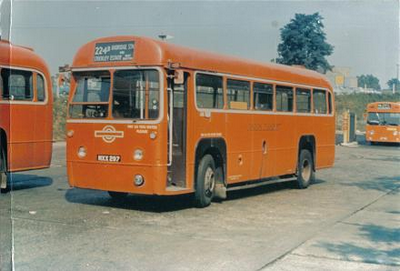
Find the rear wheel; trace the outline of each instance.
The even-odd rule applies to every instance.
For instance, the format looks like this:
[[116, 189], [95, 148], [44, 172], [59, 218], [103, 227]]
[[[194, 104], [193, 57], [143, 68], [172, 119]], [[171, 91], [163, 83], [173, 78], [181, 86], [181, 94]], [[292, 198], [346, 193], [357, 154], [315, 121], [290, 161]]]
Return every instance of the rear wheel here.
[[126, 198], [128, 194], [129, 193], [122, 192], [108, 191], [109, 196], [113, 199], [116, 200], [122, 200]]
[[207, 154], [201, 160], [198, 166], [196, 181], [195, 188], [195, 206], [201, 208], [209, 206], [213, 198], [216, 180], [216, 172], [214, 159], [211, 155]]
[[312, 156], [310, 151], [306, 149], [302, 149], [300, 153], [298, 161], [297, 178], [297, 186], [299, 189], [303, 189], [307, 188], [310, 184], [310, 183], [314, 181], [315, 178], [314, 167]]

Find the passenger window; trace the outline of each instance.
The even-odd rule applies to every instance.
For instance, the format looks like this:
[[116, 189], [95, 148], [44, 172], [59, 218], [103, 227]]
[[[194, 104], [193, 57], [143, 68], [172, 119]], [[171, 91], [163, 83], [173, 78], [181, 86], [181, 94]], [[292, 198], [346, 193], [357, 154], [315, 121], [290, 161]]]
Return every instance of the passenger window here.
[[302, 113], [310, 113], [311, 111], [311, 92], [309, 89], [305, 89], [297, 88], [296, 91], [296, 104], [297, 112]]
[[332, 103], [332, 99], [331, 94], [332, 93], [328, 92], [328, 102], [329, 114], [332, 114], [333, 111], [332, 106], [333, 106]]
[[227, 91], [228, 107], [231, 109], [247, 110], [250, 106], [250, 82], [230, 79], [228, 79], [227, 82]]
[[326, 92], [323, 90], [314, 90], [313, 93], [313, 97], [314, 113], [319, 114], [326, 114], [327, 112], [326, 96]]
[[3, 94], [2, 92], [3, 99], [9, 100], [28, 101], [33, 101], [33, 76], [32, 72], [20, 70], [2, 69], [1, 71], [1, 75], [3, 83]]
[[45, 89], [44, 78], [39, 74], [37, 74], [37, 82], [36, 86], [37, 90], [37, 100], [40, 101], [44, 101], [45, 99]]
[[292, 112], [293, 110], [293, 89], [290, 87], [280, 86], [276, 86], [276, 109], [277, 111], [286, 112]]
[[197, 106], [200, 108], [223, 109], [224, 105], [223, 90], [223, 80], [221, 76], [210, 75], [206, 74], [196, 74], [196, 96]]
[[273, 109], [273, 86], [269, 84], [255, 83], [253, 84], [254, 108], [256, 110], [262, 110], [269, 111]]

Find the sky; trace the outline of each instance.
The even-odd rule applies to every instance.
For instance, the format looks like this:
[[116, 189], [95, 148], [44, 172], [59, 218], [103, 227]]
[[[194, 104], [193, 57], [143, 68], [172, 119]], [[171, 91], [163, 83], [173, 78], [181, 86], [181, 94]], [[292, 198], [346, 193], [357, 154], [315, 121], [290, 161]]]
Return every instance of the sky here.
[[[399, 20], [400, 13], [399, 0], [341, 1], [326, 0], [322, 1], [311, 0], [279, 1], [173, 1], [64, 1], [14, 0], [12, 4], [11, 27], [11, 39], [13, 43], [31, 47], [47, 61], [53, 74], [57, 72], [59, 66], [70, 64], [77, 49], [87, 42], [100, 37], [118, 35], [138, 35], [156, 38], [161, 33], [173, 36], [168, 42], [214, 52], [267, 62], [277, 56], [277, 46], [280, 41], [280, 28], [287, 24], [296, 13], [312, 14], [318, 12], [322, 15], [328, 42], [334, 46], [334, 53], [327, 58], [330, 64], [339, 67], [351, 67], [353, 76], [364, 74], [372, 74], [378, 77], [383, 88], [387, 88], [386, 81], [397, 76], [397, 65], [400, 61]], [[0, 16], [4, 33], [6, 12], [4, 3], [10, 0], [0, 0], [3, 4], [2, 12]]]

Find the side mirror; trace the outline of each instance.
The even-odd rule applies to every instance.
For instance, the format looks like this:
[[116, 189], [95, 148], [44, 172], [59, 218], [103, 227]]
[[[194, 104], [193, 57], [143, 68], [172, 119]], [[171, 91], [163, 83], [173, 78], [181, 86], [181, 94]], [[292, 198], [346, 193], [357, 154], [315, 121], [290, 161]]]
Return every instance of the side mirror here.
[[174, 78], [174, 84], [178, 84], [177, 85], [185, 83], [184, 82], [184, 72], [181, 70], [175, 70], [174, 73], [175, 71]]

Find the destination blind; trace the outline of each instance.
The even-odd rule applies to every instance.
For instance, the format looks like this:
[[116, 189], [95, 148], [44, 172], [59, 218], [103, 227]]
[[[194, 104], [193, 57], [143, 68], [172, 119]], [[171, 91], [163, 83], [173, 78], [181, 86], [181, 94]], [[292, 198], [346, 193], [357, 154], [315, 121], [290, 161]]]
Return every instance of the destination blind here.
[[134, 50], [134, 41], [128, 41], [126, 42], [116, 42], [98, 43], [95, 45], [94, 56], [94, 62], [112, 62], [125, 61], [129, 61], [133, 60]]

